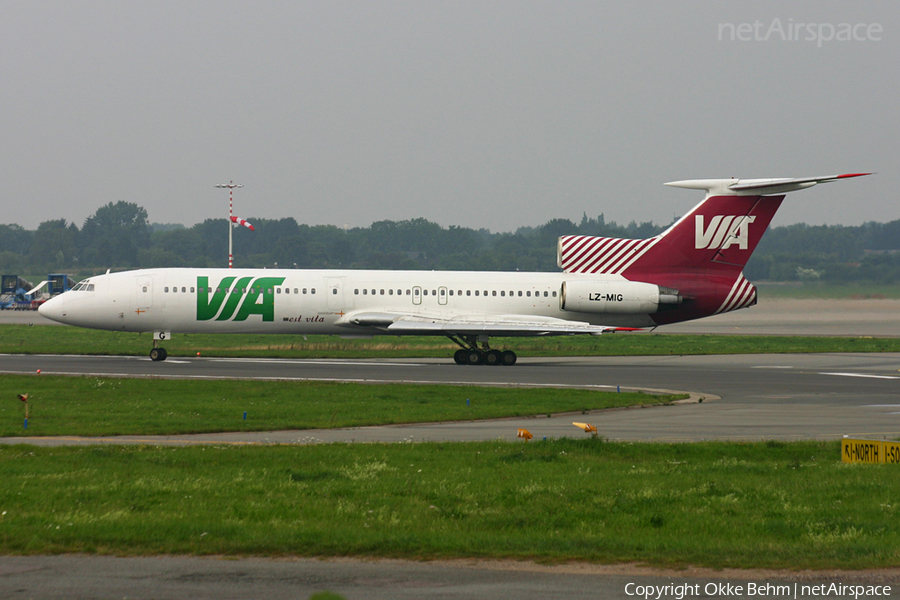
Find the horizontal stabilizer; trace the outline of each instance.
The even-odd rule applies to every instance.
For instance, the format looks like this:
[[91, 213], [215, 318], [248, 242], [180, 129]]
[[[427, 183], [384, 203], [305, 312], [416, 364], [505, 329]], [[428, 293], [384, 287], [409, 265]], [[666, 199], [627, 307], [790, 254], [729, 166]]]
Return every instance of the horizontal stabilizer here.
[[664, 185], [681, 188], [706, 190], [710, 196], [715, 195], [766, 195], [779, 194], [808, 188], [820, 183], [825, 183], [838, 180], [868, 175], [873, 173], [852, 173], [845, 174], [803, 178], [729, 179], [710, 179], [688, 180], [669, 182]]

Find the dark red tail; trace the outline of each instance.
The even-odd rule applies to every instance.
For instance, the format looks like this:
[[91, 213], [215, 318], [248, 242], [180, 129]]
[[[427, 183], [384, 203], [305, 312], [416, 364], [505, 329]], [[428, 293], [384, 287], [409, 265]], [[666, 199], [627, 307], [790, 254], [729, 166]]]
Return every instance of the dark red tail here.
[[866, 175], [866, 173], [795, 179], [715, 179], [672, 182], [666, 185], [707, 191], [707, 197], [690, 212], [661, 234], [645, 240], [636, 240], [583, 236], [562, 236], [558, 243], [558, 265], [567, 272], [619, 276], [631, 281], [642, 281], [677, 290], [685, 301], [676, 308], [652, 316], [660, 324], [697, 318], [750, 306], [756, 303], [756, 289], [742, 276], [742, 271], [781, 204], [785, 192], [808, 188], [820, 183]]

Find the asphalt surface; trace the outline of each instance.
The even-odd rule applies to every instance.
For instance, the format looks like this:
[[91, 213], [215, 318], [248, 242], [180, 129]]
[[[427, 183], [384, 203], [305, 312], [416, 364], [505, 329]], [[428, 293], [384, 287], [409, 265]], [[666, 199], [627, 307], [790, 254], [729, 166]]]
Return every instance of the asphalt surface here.
[[631, 565], [602, 566], [581, 564], [552, 566], [508, 561], [456, 561], [416, 562], [389, 560], [237, 559], [186, 557], [127, 558], [100, 556], [58, 556], [50, 557], [3, 557], [0, 561], [0, 591], [5, 599], [83, 600], [96, 599], [162, 600], [166, 599], [217, 600], [302, 600], [326, 589], [350, 600], [492, 599], [537, 598], [544, 600], [594, 599], [631, 600], [644, 597], [639, 586], [655, 586], [649, 597], [675, 600], [681, 598], [820, 598], [826, 594], [803, 593], [803, 586], [839, 584], [857, 586], [892, 586], [888, 593], [878, 598], [900, 598], [900, 573], [890, 570], [825, 573], [694, 569], [674, 570], [654, 570]]

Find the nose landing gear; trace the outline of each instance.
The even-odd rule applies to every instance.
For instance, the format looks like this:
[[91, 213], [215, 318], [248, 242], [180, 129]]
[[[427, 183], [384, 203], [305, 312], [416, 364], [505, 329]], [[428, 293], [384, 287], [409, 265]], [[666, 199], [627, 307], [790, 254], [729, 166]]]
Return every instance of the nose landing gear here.
[[165, 348], [158, 348], [154, 347], [150, 352], [149, 355], [152, 361], [162, 361], [166, 360], [167, 356], [167, 352]]
[[153, 337], [153, 347], [150, 352], [149, 355], [152, 361], [157, 362], [166, 360], [167, 356], [166, 348], [160, 347], [160, 342], [170, 338], [171, 336], [170, 332], [154, 332]]

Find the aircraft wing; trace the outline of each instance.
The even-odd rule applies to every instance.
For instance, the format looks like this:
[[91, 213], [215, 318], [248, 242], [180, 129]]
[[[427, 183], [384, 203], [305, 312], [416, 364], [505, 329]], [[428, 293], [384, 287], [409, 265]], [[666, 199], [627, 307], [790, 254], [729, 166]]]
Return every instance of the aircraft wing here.
[[394, 334], [417, 335], [473, 335], [486, 334], [494, 336], [552, 336], [586, 334], [597, 335], [619, 331], [636, 331], [640, 329], [597, 325], [585, 322], [571, 321], [546, 317], [537, 317], [526, 315], [471, 315], [448, 318], [386, 313], [362, 313], [349, 316], [347, 322], [352, 325], [377, 327]]

